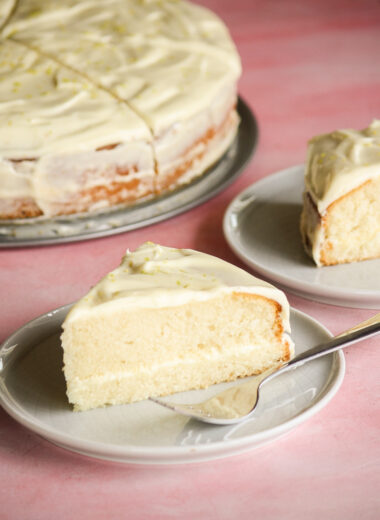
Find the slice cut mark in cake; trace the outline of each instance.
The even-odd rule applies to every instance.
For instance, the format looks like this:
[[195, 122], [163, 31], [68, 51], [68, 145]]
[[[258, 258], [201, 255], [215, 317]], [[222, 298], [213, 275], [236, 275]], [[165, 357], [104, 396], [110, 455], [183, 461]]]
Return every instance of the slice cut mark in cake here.
[[[8, 100], [0, 112], [0, 176], [7, 189], [0, 191], [0, 219], [10, 219], [43, 215], [49, 217], [97, 210], [156, 196], [189, 182], [206, 171], [225, 153], [235, 138], [239, 122], [236, 110], [236, 83], [241, 72], [239, 57], [223, 22], [207, 9], [185, 1], [160, 1], [108, 0], [106, 7], [102, 0], [46, 2], [42, 0], [8, 0], [0, 12], [0, 72], [3, 97]], [[72, 95], [65, 105], [71, 115], [64, 124], [58, 114], [62, 104], [62, 85]], [[48, 100], [51, 108], [49, 123], [32, 115]], [[102, 158], [96, 149], [110, 147], [114, 142], [120, 145], [118, 150], [109, 150]], [[47, 61], [44, 71], [54, 69], [54, 73], [42, 74], [35, 61]], [[102, 115], [101, 121], [94, 122], [91, 116], [95, 113]], [[75, 179], [66, 172], [71, 169], [75, 161]], [[65, 83], [52, 81], [61, 75]], [[18, 117], [21, 111], [30, 121]], [[18, 59], [19, 52], [26, 55], [22, 60]], [[59, 94], [54, 114], [54, 101]], [[79, 132], [79, 121], [84, 132]]]

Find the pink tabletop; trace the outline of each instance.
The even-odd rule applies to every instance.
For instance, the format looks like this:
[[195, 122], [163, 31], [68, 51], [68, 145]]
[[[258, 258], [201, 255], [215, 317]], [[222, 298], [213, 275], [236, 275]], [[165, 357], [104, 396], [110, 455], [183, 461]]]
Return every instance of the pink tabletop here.
[[[339, 392], [326, 408], [286, 436], [264, 447], [223, 460], [185, 465], [151, 467], [113, 464], [86, 458], [56, 447], [25, 429], [0, 409], [0, 519], [46, 520], [77, 519], [227, 519], [239, 518], [286, 519], [380, 519], [379, 379], [380, 351], [377, 338], [346, 350], [346, 376]], [[231, 31], [242, 58], [244, 71], [240, 84], [240, 92], [256, 114], [260, 129], [260, 142], [253, 160], [239, 179], [227, 190], [202, 206], [162, 223], [122, 235], [85, 242], [37, 248], [6, 250], [0, 251], [1, 340], [29, 320], [47, 311], [79, 298], [105, 273], [116, 266], [127, 246], [132, 249], [147, 240], [172, 246], [195, 248], [243, 266], [228, 247], [222, 233], [222, 218], [228, 203], [243, 189], [260, 178], [304, 160], [306, 140], [315, 134], [343, 127], [364, 128], [375, 116], [380, 117], [380, 10], [377, 0], [262, 1], [258, 0], [204, 0], [199, 2], [210, 7], [224, 18]], [[288, 294], [291, 305], [313, 316], [335, 333], [371, 316], [374, 310], [340, 308], [309, 301]]]

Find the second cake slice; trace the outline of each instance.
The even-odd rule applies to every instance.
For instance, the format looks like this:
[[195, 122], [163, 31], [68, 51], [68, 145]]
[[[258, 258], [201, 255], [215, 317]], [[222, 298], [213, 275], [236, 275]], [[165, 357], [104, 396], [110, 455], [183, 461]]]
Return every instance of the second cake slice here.
[[305, 248], [318, 266], [338, 264], [366, 260], [380, 257], [380, 120], [374, 120], [370, 126], [362, 131], [350, 130], [341, 130], [314, 137], [309, 143], [305, 177], [304, 205], [301, 217], [301, 232]]

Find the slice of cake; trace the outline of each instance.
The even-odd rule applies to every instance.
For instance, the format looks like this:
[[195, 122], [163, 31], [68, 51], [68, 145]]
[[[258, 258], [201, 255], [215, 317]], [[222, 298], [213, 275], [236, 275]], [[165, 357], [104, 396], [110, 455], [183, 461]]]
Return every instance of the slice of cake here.
[[301, 217], [301, 232], [305, 248], [318, 266], [352, 262], [380, 257], [380, 120], [375, 120], [369, 127], [361, 131], [349, 130], [340, 130], [313, 138], [309, 143], [305, 177], [304, 205]]
[[64, 352], [64, 373], [67, 384], [67, 394], [76, 411], [112, 404], [121, 404], [192, 389], [204, 388], [213, 384], [259, 373], [276, 364], [289, 360], [294, 350], [289, 335], [289, 306], [284, 294], [269, 284], [218, 258], [188, 249], [173, 249], [146, 242], [134, 252], [127, 252], [120, 266], [105, 277], [83, 298], [73, 307], [63, 323], [62, 345]]

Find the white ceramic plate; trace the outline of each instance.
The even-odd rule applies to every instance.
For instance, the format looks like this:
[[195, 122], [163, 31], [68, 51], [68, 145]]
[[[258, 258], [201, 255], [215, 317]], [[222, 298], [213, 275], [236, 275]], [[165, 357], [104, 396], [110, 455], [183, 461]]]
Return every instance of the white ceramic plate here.
[[252, 185], [237, 196], [228, 207], [224, 217], [224, 234], [230, 246], [243, 261], [262, 275], [272, 280], [284, 288], [305, 298], [335, 305], [376, 309], [380, 309], [380, 260], [372, 260], [349, 264], [317, 268], [304, 251], [299, 230], [299, 221], [302, 205], [303, 179], [304, 166], [299, 165], [268, 176]]
[[[83, 412], [73, 412], [66, 399], [64, 378], [62, 372], [62, 354], [59, 340], [61, 324], [69, 309], [65, 306], [42, 316], [25, 325], [4, 342], [0, 350], [0, 404], [16, 421], [50, 441], [67, 449], [97, 458], [130, 463], [179, 463], [200, 461], [232, 455], [258, 446], [277, 438], [304, 421], [324, 407], [337, 391], [343, 379], [345, 364], [343, 354], [339, 352], [320, 358], [282, 375], [266, 386], [255, 417], [238, 425], [228, 426], [216, 426], [199, 423], [176, 414], [150, 401], [145, 401], [129, 405], [115, 406]], [[300, 352], [328, 338], [330, 334], [322, 325], [299, 311], [291, 310], [292, 336], [296, 344], [296, 351]], [[213, 386], [206, 390], [177, 394], [171, 398], [183, 402], [190, 402], [204, 399], [227, 387], [232, 383]]]

